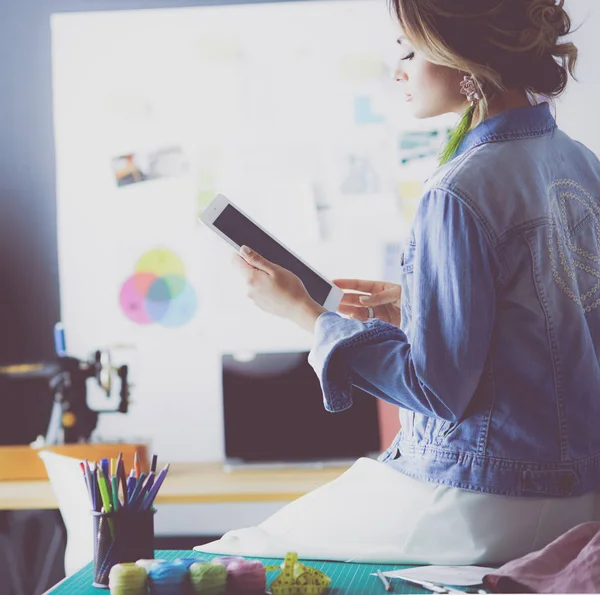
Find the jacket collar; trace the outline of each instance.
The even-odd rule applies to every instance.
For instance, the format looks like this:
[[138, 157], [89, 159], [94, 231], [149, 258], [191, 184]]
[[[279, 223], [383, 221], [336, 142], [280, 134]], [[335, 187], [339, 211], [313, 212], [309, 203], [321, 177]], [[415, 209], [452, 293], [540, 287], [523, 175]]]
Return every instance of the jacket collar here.
[[511, 109], [488, 118], [472, 130], [467, 133], [456, 153], [455, 157], [475, 147], [485, 143], [503, 140], [511, 140], [520, 138], [541, 136], [552, 133], [556, 128], [556, 122], [550, 111], [548, 101], [537, 105]]

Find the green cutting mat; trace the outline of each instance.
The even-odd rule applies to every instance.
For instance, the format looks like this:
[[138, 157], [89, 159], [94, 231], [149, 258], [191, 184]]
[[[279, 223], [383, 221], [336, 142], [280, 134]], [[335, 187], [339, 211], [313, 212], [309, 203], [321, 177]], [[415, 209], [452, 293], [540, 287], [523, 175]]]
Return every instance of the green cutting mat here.
[[[330, 595], [386, 595], [381, 582], [377, 576], [371, 576], [379, 567], [382, 571], [405, 568], [409, 566], [391, 565], [379, 565], [315, 561], [306, 563], [326, 573], [332, 580], [329, 591]], [[66, 579], [46, 593], [54, 595], [101, 595], [109, 591], [92, 587], [93, 571], [92, 564], [88, 564], [76, 574]], [[209, 559], [215, 557], [214, 555], [185, 550], [159, 550], [155, 552], [155, 557], [169, 560], [194, 557]], [[387, 593], [432, 593], [417, 586], [394, 578], [390, 582], [392, 589]], [[280, 565], [283, 560], [271, 558], [259, 558], [265, 566], [270, 565]], [[267, 588], [271, 581], [279, 573], [270, 571], [267, 575]]]

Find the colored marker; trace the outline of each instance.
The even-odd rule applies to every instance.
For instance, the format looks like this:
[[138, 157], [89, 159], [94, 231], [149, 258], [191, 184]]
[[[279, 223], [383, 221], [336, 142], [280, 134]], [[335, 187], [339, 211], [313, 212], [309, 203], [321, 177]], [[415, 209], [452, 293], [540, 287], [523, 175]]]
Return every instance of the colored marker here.
[[169, 470], [170, 464], [167, 464], [161, 471], [158, 476], [154, 484], [146, 496], [140, 510], [144, 511], [150, 509], [157, 494]]
[[112, 502], [114, 511], [119, 511], [119, 501], [118, 492], [119, 494], [118, 478], [116, 474], [111, 477], [112, 493]]
[[100, 510], [101, 497], [98, 480], [98, 466], [94, 461], [92, 464], [92, 479], [94, 488], [95, 510], [98, 511]]
[[136, 451], [134, 454], [134, 465], [136, 476], [136, 478], [139, 478], [141, 473], [141, 467], [138, 454]]
[[106, 481], [107, 490], [110, 500], [112, 498], [111, 493], [110, 474], [109, 461], [106, 457], [101, 460], [101, 468]]
[[84, 464], [85, 468], [85, 472], [90, 490], [92, 501], [92, 506], [94, 511], [96, 511], [97, 502], [96, 497], [95, 481], [91, 471], [89, 463], [87, 459], [85, 459]]
[[92, 493], [92, 487], [90, 484], [87, 473], [86, 474], [85, 464], [84, 462], [80, 462], [80, 468], [81, 468], [84, 480], [87, 490], [90, 501], [90, 504], [93, 509], [94, 505]]
[[55, 350], [56, 354], [60, 357], [66, 355], [66, 349], [65, 332], [63, 324], [61, 322], [57, 322], [54, 326], [54, 336]]
[[109, 494], [107, 481], [104, 475], [102, 468], [98, 468], [98, 482], [103, 505], [105, 512], [110, 513], [112, 510], [112, 506], [110, 496]]
[[140, 494], [143, 488], [143, 484], [146, 477], [146, 473], [142, 472], [138, 478], [133, 493], [130, 497], [129, 501], [129, 505], [132, 507]]
[[152, 472], [150, 472], [144, 485], [142, 489], [139, 493], [133, 504], [134, 510], [140, 510], [145, 498], [148, 492], [152, 487], [154, 483], [155, 479], [155, 474]]
[[123, 455], [121, 451], [117, 457], [115, 469], [115, 474], [119, 475], [119, 469], [123, 459]]
[[[112, 512], [112, 507], [108, 490], [108, 486], [107, 481], [103, 473], [102, 468], [98, 468], [98, 482], [104, 510], [107, 514], [108, 513]], [[110, 518], [108, 520], [111, 534], [114, 538], [114, 524]]]
[[154, 483], [156, 478], [156, 474], [155, 473], [151, 471], [144, 487], [144, 495], [148, 493], [148, 492], [152, 487]]
[[117, 466], [117, 474], [119, 478], [121, 485], [123, 497], [123, 508], [127, 508], [128, 500], [128, 495], [127, 482], [125, 474], [125, 469], [123, 459], [122, 461], [122, 457]]
[[129, 476], [127, 480], [127, 484], [128, 500], [130, 499], [132, 495], [135, 488], [136, 482], [135, 473], [133, 469], [132, 469]]

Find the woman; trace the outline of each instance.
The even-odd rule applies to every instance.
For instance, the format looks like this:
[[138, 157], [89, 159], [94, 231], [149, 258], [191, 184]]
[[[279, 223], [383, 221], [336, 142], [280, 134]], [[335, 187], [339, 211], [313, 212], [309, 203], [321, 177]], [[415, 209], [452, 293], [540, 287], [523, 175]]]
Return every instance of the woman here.
[[310, 361], [321, 381], [326, 408], [336, 412], [351, 406], [350, 387], [354, 385], [400, 407], [402, 430], [378, 463], [362, 459], [338, 481], [291, 504], [248, 535], [236, 531], [216, 544], [215, 552], [237, 542], [237, 552], [280, 556], [279, 547], [305, 548], [307, 556], [414, 563], [501, 563], [540, 548], [577, 523], [597, 519], [596, 494], [600, 487], [600, 397], [600, 163], [590, 151], [558, 129], [545, 99], [561, 95], [578, 58], [575, 46], [562, 40], [572, 26], [560, 0], [392, 0], [402, 32], [396, 78], [404, 87], [416, 118], [427, 118], [454, 111], [462, 117], [424, 191], [404, 253], [402, 286], [350, 279], [335, 282], [347, 292], [337, 313], [326, 312], [309, 297], [299, 279], [244, 247], [236, 258], [248, 283], [249, 295], [262, 310], [293, 320], [315, 335]]

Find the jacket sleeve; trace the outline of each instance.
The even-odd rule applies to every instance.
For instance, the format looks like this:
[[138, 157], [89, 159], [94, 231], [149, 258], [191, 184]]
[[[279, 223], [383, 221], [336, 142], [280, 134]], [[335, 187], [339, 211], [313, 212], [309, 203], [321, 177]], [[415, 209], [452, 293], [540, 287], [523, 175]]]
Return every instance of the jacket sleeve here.
[[351, 406], [350, 388], [355, 385], [384, 400], [425, 415], [455, 422], [461, 419], [476, 390], [483, 372], [491, 341], [496, 303], [495, 280], [497, 268], [494, 254], [481, 224], [465, 204], [446, 190], [432, 189], [422, 198], [413, 226], [415, 248], [412, 262], [404, 262], [407, 274], [412, 275], [410, 300], [411, 322], [404, 330], [375, 319], [364, 323], [327, 312], [317, 320], [314, 342], [309, 359], [321, 382], [326, 410], [339, 411]]

